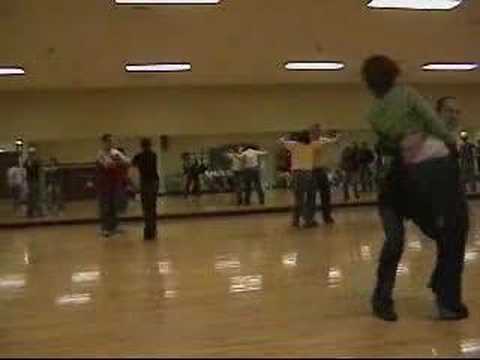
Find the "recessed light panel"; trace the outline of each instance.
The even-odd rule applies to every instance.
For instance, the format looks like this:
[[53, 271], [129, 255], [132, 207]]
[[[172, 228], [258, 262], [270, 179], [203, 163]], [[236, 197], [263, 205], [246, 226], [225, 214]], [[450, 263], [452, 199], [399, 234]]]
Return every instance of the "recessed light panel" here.
[[390, 9], [402, 9], [425, 10], [451, 10], [457, 7], [461, 4], [463, 0], [371, 0], [368, 4], [369, 8]]
[[285, 66], [286, 70], [297, 71], [336, 71], [341, 70], [345, 67], [344, 63], [340, 62], [318, 62], [308, 61], [306, 62], [288, 62]]
[[164, 63], [160, 64], [128, 64], [125, 68], [127, 72], [181, 72], [190, 71], [192, 67], [190, 63]]
[[478, 64], [476, 63], [432, 63], [428, 64], [425, 64], [422, 68], [423, 70], [428, 71], [470, 71], [474, 70], [478, 68]]
[[25, 72], [23, 68], [19, 67], [0, 67], [0, 76], [10, 76], [21, 75], [25, 75]]

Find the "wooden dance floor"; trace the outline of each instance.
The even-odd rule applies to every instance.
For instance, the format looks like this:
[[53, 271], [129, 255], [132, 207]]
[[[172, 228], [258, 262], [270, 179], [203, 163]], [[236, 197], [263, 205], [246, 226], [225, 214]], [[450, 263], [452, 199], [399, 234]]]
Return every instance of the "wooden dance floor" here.
[[411, 356], [443, 356], [480, 357], [480, 237], [475, 219], [480, 215], [480, 203], [472, 202], [472, 234], [468, 248], [464, 281], [466, 303], [470, 306], [471, 318], [461, 322], [436, 322], [432, 295], [426, 288], [434, 257], [433, 243], [423, 238], [413, 227], [408, 230], [408, 245], [399, 270], [396, 296], [399, 323], [386, 323], [371, 317], [369, 301], [382, 234], [374, 208], [353, 208], [336, 211], [336, 226], [305, 230], [289, 228], [290, 218], [287, 214], [255, 215], [233, 218], [175, 220], [160, 222], [161, 239], [153, 244], [141, 241], [142, 225], [133, 222], [124, 226], [124, 233], [109, 239], [100, 238], [94, 225], [7, 230], [0, 231], [0, 355], [100, 356], [140, 355], [157, 356]]

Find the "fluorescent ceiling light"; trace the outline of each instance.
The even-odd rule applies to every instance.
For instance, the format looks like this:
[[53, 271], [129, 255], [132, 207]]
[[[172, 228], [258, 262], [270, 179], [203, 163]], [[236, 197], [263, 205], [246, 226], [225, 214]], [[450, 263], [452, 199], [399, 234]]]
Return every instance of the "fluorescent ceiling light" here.
[[115, 0], [116, 4], [123, 5], [214, 5], [219, 4], [221, 0]]
[[163, 64], [146, 64], [140, 65], [142, 64], [133, 65], [135, 64], [130, 64], [125, 67], [127, 72], [177, 72], [190, 71], [192, 67], [190, 63], [165, 63]]
[[476, 63], [432, 63], [424, 65], [423, 65], [422, 69], [426, 71], [471, 71], [477, 69], [479, 65]]
[[392, 9], [403, 9], [426, 10], [451, 10], [455, 8], [461, 4], [463, 0], [371, 0], [368, 4], [369, 8]]
[[24, 69], [20, 67], [0, 67], [0, 76], [5, 76], [20, 75], [24, 75], [25, 73]]
[[341, 70], [346, 66], [340, 62], [289, 62], [284, 66], [288, 70], [298, 71], [302, 70], [319, 71], [326, 71]]

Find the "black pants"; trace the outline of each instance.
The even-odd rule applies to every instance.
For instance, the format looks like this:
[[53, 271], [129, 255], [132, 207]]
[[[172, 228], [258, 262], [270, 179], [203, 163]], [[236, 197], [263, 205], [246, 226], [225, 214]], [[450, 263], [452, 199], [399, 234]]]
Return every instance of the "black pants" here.
[[294, 195], [293, 224], [299, 224], [300, 218], [303, 218], [305, 224], [310, 224], [314, 221], [315, 213], [315, 203], [316, 187], [315, 185], [312, 171], [293, 170]]
[[153, 181], [151, 182], [146, 182], [141, 184], [141, 197], [144, 220], [145, 225], [144, 228], [144, 239], [152, 239], [156, 237], [157, 233], [157, 201], [159, 185], [158, 181]]
[[360, 196], [359, 195], [359, 191], [358, 187], [359, 183], [359, 171], [355, 171], [347, 170], [349, 171], [345, 171], [345, 175], [343, 183], [344, 195], [344, 200], [349, 202], [350, 198], [350, 186], [352, 187], [354, 194], [354, 195], [357, 200]]
[[116, 230], [119, 222], [118, 217], [118, 197], [119, 189], [115, 188], [104, 191], [101, 191], [98, 195], [101, 227], [103, 231], [112, 232]]
[[360, 178], [361, 188], [362, 192], [373, 192], [372, 172], [369, 165], [367, 164], [362, 164], [360, 167]]
[[242, 171], [234, 171], [233, 182], [233, 189], [236, 195], [236, 197], [237, 205], [241, 205], [243, 201], [243, 188], [244, 176]]
[[201, 192], [200, 178], [199, 175], [194, 175], [190, 174], [186, 176], [185, 190], [184, 194], [186, 198], [188, 195], [192, 194], [196, 196], [199, 196]]
[[331, 188], [329, 180], [327, 174], [326, 169], [322, 168], [317, 168], [313, 170], [314, 179], [316, 186], [316, 193], [318, 192], [320, 193], [322, 213], [323, 219], [326, 220], [330, 219], [332, 210], [331, 203]]
[[[386, 237], [380, 258], [377, 274], [377, 283], [374, 295], [374, 300], [387, 304], [392, 302], [392, 295], [395, 284], [397, 268], [404, 250], [405, 236], [404, 222], [406, 213], [425, 234], [435, 240], [438, 248], [437, 259], [437, 264], [432, 276], [431, 282], [439, 303], [452, 310], [457, 310], [462, 302], [461, 289], [461, 282], [464, 264], [465, 248], [468, 231], [468, 209], [466, 199], [461, 185], [458, 167], [454, 160], [450, 158], [443, 158], [429, 161], [411, 167], [404, 181], [389, 182], [389, 186], [383, 188], [381, 193], [379, 210]], [[402, 196], [409, 198], [409, 203], [405, 205], [401, 203]]]
[[256, 168], [252, 169], [244, 169], [245, 193], [245, 204], [250, 206], [251, 195], [252, 191], [252, 187], [255, 187], [258, 197], [260, 204], [264, 205], [265, 201], [265, 197], [260, 178], [260, 170]]
[[27, 212], [27, 216], [29, 217], [42, 216], [43, 214], [41, 200], [41, 186], [39, 181], [30, 181], [28, 184], [28, 193]]

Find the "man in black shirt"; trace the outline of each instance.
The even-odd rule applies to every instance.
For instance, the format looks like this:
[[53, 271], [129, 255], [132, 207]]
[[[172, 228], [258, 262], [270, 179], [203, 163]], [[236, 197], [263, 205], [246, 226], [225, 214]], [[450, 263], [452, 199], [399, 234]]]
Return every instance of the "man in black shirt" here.
[[141, 141], [141, 147], [143, 151], [135, 156], [131, 164], [138, 169], [140, 174], [140, 188], [143, 211], [145, 223], [144, 234], [144, 240], [154, 240], [157, 236], [156, 214], [157, 206], [157, 200], [159, 185], [159, 178], [157, 170], [157, 155], [151, 150], [151, 141], [147, 138], [143, 138]]

